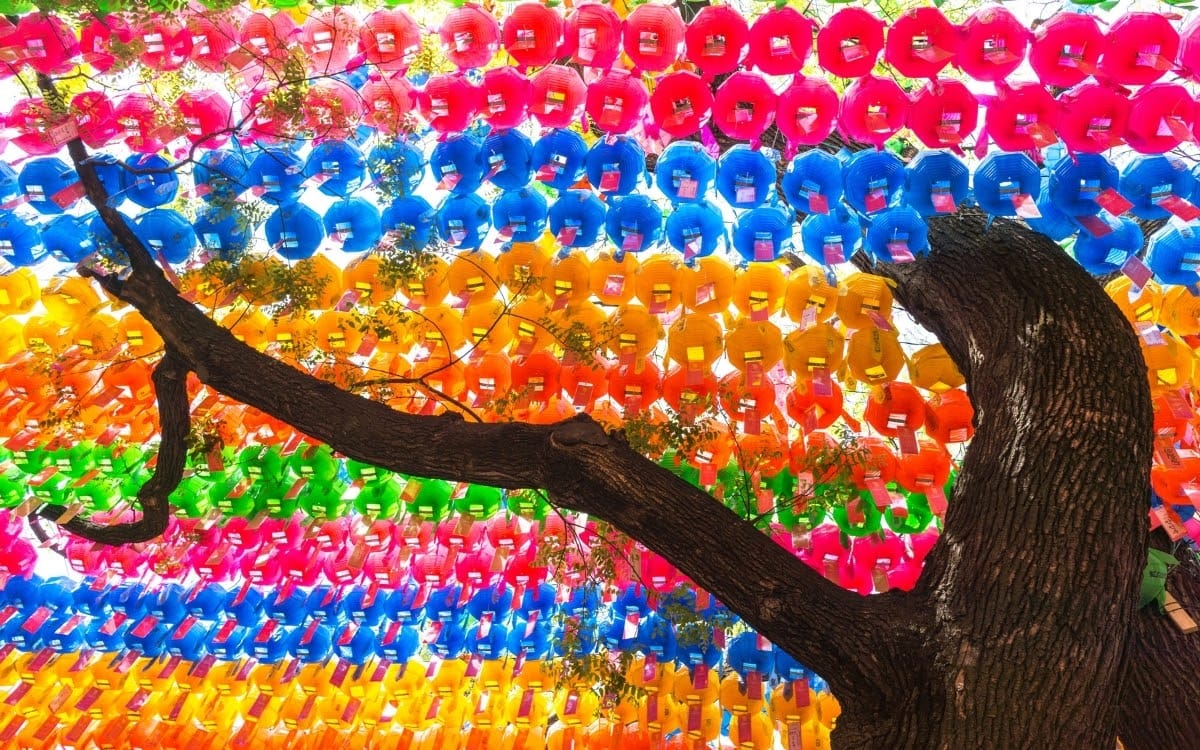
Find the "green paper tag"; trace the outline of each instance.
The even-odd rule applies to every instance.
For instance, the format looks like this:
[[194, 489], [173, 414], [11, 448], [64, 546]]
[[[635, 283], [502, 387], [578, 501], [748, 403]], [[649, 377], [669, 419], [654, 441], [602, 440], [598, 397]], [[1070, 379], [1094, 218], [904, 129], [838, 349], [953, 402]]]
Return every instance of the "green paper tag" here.
[[1143, 576], [1139, 604], [1139, 609], [1145, 607], [1152, 602], [1156, 603], [1161, 614], [1165, 605], [1165, 585], [1167, 576], [1171, 568], [1178, 564], [1178, 560], [1168, 553], [1151, 548], [1148, 552], [1148, 561]]

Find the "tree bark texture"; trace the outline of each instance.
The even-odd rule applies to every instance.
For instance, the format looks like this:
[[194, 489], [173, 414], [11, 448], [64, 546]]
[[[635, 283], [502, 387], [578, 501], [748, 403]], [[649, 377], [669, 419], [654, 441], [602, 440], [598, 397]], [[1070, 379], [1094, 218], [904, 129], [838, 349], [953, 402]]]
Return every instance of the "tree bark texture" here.
[[[605, 519], [669, 560], [777, 645], [827, 678], [844, 709], [833, 739], [837, 748], [1112, 748], [1131, 624], [1145, 553], [1151, 413], [1144, 363], [1130, 327], [1090, 278], [1052, 242], [1015, 223], [999, 222], [986, 231], [983, 217], [967, 213], [933, 223], [931, 255], [908, 265], [873, 269], [897, 282], [896, 296], [918, 320], [939, 335], [967, 377], [978, 425], [945, 520], [945, 530], [915, 591], [862, 598], [827, 581], [705, 493], [644, 458], [584, 414], [556, 425], [468, 424], [456, 415], [427, 417], [405, 414], [339, 389], [242, 344], [179, 295], [117, 213], [111, 209], [80, 141], [68, 144], [89, 197], [130, 257], [132, 272], [124, 281], [102, 277], [103, 288], [137, 308], [163, 338], [172, 357], [171, 372], [192, 371], [209, 387], [290, 424], [351, 458], [407, 474], [511, 488], [543, 488], [555, 504]], [[145, 540], [153, 529], [74, 530], [109, 544]], [[187, 423], [175, 410], [162, 413], [164, 434]], [[1148, 636], [1133, 655], [1159, 647]], [[1121, 727], [1135, 734], [1136, 715]]]

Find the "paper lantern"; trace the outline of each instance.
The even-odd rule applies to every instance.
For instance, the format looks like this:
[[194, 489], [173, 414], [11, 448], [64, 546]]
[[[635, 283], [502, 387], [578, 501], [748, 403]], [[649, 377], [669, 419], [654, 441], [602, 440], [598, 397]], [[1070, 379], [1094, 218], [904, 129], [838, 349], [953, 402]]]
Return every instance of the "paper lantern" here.
[[987, 106], [985, 114], [985, 133], [992, 138], [998, 147], [1006, 151], [1034, 151], [1055, 143], [1058, 138], [1055, 129], [1057, 114], [1055, 101], [1042, 85], [1035, 83], [1019, 83], [1014, 85], [998, 84], [996, 98]]
[[366, 172], [366, 164], [362, 153], [353, 145], [345, 141], [332, 139], [324, 141], [313, 148], [305, 161], [304, 174], [306, 178], [317, 181], [320, 192], [333, 197], [345, 197], [357, 190], [363, 183]]
[[595, 244], [605, 223], [605, 207], [591, 191], [583, 190], [566, 190], [550, 208], [549, 213], [550, 231], [562, 247], [590, 247]]
[[973, 419], [973, 409], [966, 392], [957, 388], [932, 396], [927, 402], [925, 424], [925, 432], [942, 445], [965, 442], [974, 434]]
[[1131, 99], [1125, 136], [1130, 146], [1140, 153], [1160, 154], [1172, 150], [1183, 142], [1193, 140], [1197, 106], [1185, 88], [1177, 84], [1156, 83], [1142, 87]]
[[917, 387], [938, 392], [962, 386], [966, 381], [942, 344], [932, 344], [917, 350], [912, 356], [909, 363], [909, 373], [911, 381]]
[[283, 206], [297, 203], [302, 192], [304, 180], [303, 162], [297, 155], [280, 148], [269, 148], [261, 151], [251, 163], [244, 179], [258, 197], [269, 203]]
[[142, 64], [154, 70], [163, 71], [171, 71], [178, 70], [189, 60], [193, 43], [191, 31], [185, 24], [181, 24], [167, 16], [156, 16], [145, 21], [135, 32], [143, 46], [139, 59]]
[[907, 262], [929, 250], [928, 227], [921, 213], [909, 206], [902, 206], [887, 209], [872, 219], [865, 236], [865, 246], [871, 255], [884, 262]]
[[439, 32], [443, 50], [449, 60], [461, 70], [482, 67], [490, 61], [499, 47], [500, 37], [499, 24], [493, 16], [474, 3], [468, 3], [448, 10], [443, 19]]
[[1121, 85], [1143, 85], [1153, 83], [1174, 67], [1180, 44], [1180, 35], [1167, 17], [1160, 13], [1146, 12], [1129, 12], [1112, 24], [1105, 39], [1104, 53], [1100, 61], [1100, 71], [1115, 83]]
[[908, 163], [903, 201], [924, 217], [954, 213], [967, 198], [970, 190], [970, 174], [966, 164], [952, 154], [944, 151], [922, 151]]
[[650, 107], [655, 124], [674, 138], [681, 138], [694, 134], [708, 121], [714, 101], [710, 87], [696, 74], [684, 71], [678, 71], [666, 75], [659, 80], [650, 98]]
[[1063, 93], [1058, 99], [1058, 110], [1056, 120], [1056, 130], [1069, 150], [1088, 153], [1098, 153], [1122, 144], [1130, 112], [1130, 100], [1110, 87], [1095, 83], [1085, 83]]
[[1193, 81], [1197, 79], [1197, 75], [1200, 71], [1200, 21], [1195, 17], [1190, 17], [1182, 27], [1180, 32], [1181, 40], [1178, 55], [1178, 63], [1182, 73]]
[[507, 191], [494, 201], [492, 208], [492, 223], [502, 236], [514, 242], [534, 242], [541, 238], [547, 226], [548, 211], [546, 199], [536, 191], [526, 187], [515, 190]]
[[622, 35], [624, 52], [634, 64], [635, 70], [658, 72], [670, 68], [678, 59], [684, 42], [685, 26], [678, 10], [671, 6], [655, 4], [644, 4], [636, 7], [625, 19]]
[[433, 129], [442, 134], [460, 133], [466, 130], [481, 108], [481, 91], [460, 73], [435, 75], [430, 77], [423, 91], [418, 93], [417, 102], [419, 111]]
[[1025, 216], [1026, 223], [1035, 231], [1045, 235], [1056, 241], [1061, 241], [1074, 235], [1079, 230], [1079, 225], [1074, 218], [1062, 210], [1053, 200], [1048, 189], [1048, 180], [1044, 179], [1041, 196], [1036, 200], [1036, 216]]
[[373, 184], [381, 186], [386, 194], [411, 194], [416, 190], [425, 172], [426, 158], [423, 152], [412, 144], [403, 140], [377, 143], [367, 155], [367, 165]]
[[603, 69], [610, 68], [620, 54], [621, 20], [611, 8], [601, 3], [589, 3], [575, 8], [566, 17], [564, 31], [564, 43], [559, 53], [571, 55], [571, 61], [580, 65]]
[[528, 185], [533, 175], [532, 158], [533, 145], [529, 138], [519, 131], [511, 130], [503, 132], [490, 134], [484, 141], [482, 148], [482, 157], [486, 170], [485, 179], [503, 190], [514, 190]]
[[133, 40], [133, 31], [128, 21], [119, 16], [110, 14], [99, 16], [93, 15], [90, 20], [81, 27], [79, 34], [81, 59], [99, 73], [105, 73], [111, 70], [118, 60], [113, 51], [114, 42], [118, 45], [127, 45]]
[[961, 40], [955, 62], [970, 77], [980, 81], [997, 81], [1004, 80], [1019, 67], [1024, 60], [1032, 35], [1011, 12], [1000, 5], [978, 9], [968, 17], [961, 27]]
[[645, 174], [645, 155], [643, 149], [635, 139], [625, 136], [598, 140], [588, 151], [585, 162], [588, 181], [600, 193], [607, 196], [626, 195], [634, 191]]
[[844, 166], [844, 195], [847, 203], [860, 212], [868, 214], [882, 210], [892, 204], [899, 196], [905, 181], [906, 171], [904, 163], [893, 153], [879, 151], [861, 151], [851, 156]]
[[194, 15], [189, 19], [188, 26], [192, 39], [190, 54], [191, 62], [205, 72], [214, 73], [223, 72], [230, 63], [229, 57], [238, 43], [238, 34], [231, 22], [219, 16], [213, 17], [202, 15]]
[[903, 76], [913, 78], [935, 78], [957, 55], [960, 42], [959, 31], [936, 7], [921, 7], [907, 10], [896, 19], [889, 28], [884, 53], [885, 61]]
[[837, 298], [837, 312], [840, 319], [848, 328], [855, 329], [869, 328], [878, 326], [880, 320], [886, 321], [890, 317], [894, 299], [889, 286], [883, 278], [872, 274], [862, 273], [854, 273], [844, 281], [845, 292]]
[[587, 87], [586, 102], [586, 112], [599, 129], [608, 133], [626, 133], [639, 122], [648, 102], [648, 94], [641, 80], [622, 71], [608, 71]]
[[490, 228], [491, 211], [483, 199], [473, 193], [448, 195], [438, 208], [436, 219], [439, 233], [443, 240], [455, 247], [463, 249], [478, 249]]
[[193, 228], [201, 245], [211, 254], [222, 260], [233, 260], [242, 254], [250, 243], [250, 232], [248, 228], [239, 225], [236, 216], [223, 207], [207, 205], [193, 224]]
[[125, 162], [130, 171], [125, 192], [126, 197], [135, 204], [144, 208], [151, 208], [169, 203], [175, 200], [179, 187], [179, 177], [171, 168], [171, 162], [158, 154], [131, 155]]
[[530, 97], [529, 112], [544, 128], [567, 128], [578, 120], [585, 103], [587, 88], [576, 71], [566, 66], [554, 64], [545, 67], [533, 76]]
[[1106, 42], [1095, 16], [1072, 12], [1059, 12], [1036, 29], [1029, 55], [1029, 61], [1041, 83], [1048, 86], [1063, 87], [1074, 86], [1096, 72], [1101, 55], [1106, 49]]
[[42, 157], [29, 160], [22, 168], [17, 181], [28, 205], [41, 214], [50, 215], [59, 214], [76, 202], [82, 196], [78, 194], [79, 179], [75, 171], [62, 160], [56, 157]]
[[1074, 158], [1064, 155], [1049, 167], [1050, 180], [1047, 196], [1054, 205], [1069, 216], [1085, 216], [1097, 214], [1101, 209], [1101, 195], [1111, 189], [1115, 191], [1118, 185], [1118, 173], [1115, 167], [1099, 154], [1083, 153]]
[[813, 77], [797, 76], [789, 87], [778, 96], [775, 123], [787, 140], [790, 148], [796, 145], [816, 145], [822, 142], [832, 131], [837, 110], [839, 106], [837, 94], [828, 81]]
[[249, 166], [242, 151], [224, 149], [206, 151], [201, 154], [193, 167], [192, 176], [196, 192], [204, 201], [211, 201], [215, 199], [232, 200], [248, 187], [244, 181]]
[[347, 69], [350, 60], [357, 50], [362, 27], [357, 16], [345, 8], [335, 7], [314, 12], [304, 20], [298, 39], [305, 54], [307, 70], [317, 74], [334, 74]]
[[683, 254], [686, 261], [708, 256], [715, 252], [726, 232], [725, 225], [720, 213], [711, 205], [705, 202], [684, 204], [677, 206], [668, 214], [665, 226], [668, 243], [676, 250]]
[[893, 79], [866, 75], [852, 83], [846, 90], [843, 96], [837, 122], [839, 131], [847, 138], [857, 142], [872, 144], [879, 148], [903, 126], [908, 109], [912, 104], [908, 97]]
[[1119, 272], [1126, 261], [1142, 249], [1145, 241], [1141, 228], [1136, 222], [1128, 218], [1120, 217], [1115, 220], [1115, 228], [1112, 222], [1106, 222], [1112, 230], [1096, 238], [1086, 231], [1079, 234], [1072, 248], [1072, 252], [1078, 262], [1091, 274], [1102, 275]]
[[232, 105], [220, 94], [212, 90], [203, 90], [196, 92], [185, 92], [176, 100], [176, 107], [183, 120], [185, 127], [184, 136], [192, 143], [205, 148], [218, 148], [230, 138]]
[[53, 15], [38, 13], [32, 13], [22, 17], [17, 23], [14, 41], [23, 48], [22, 59], [38, 73], [50, 75], [69, 72], [73, 59], [80, 55], [80, 46], [74, 32], [64, 21]]
[[740, 143], [725, 152], [718, 161], [716, 187], [719, 194], [734, 208], [753, 208], [767, 202], [773, 195], [776, 178], [775, 165], [762, 153]]
[[406, 71], [421, 49], [421, 32], [415, 21], [404, 10], [394, 9], [381, 9], [370, 14], [364, 19], [359, 38], [359, 45], [368, 62], [377, 66], [382, 70], [402, 73]]
[[784, 211], [772, 206], [757, 207], [742, 215], [739, 219], [733, 235], [733, 246], [746, 262], [769, 262], [774, 260], [791, 247], [792, 219]]
[[810, 265], [806, 265], [791, 274], [786, 288], [783, 303], [783, 308], [789, 319], [805, 328], [817, 323], [826, 321], [833, 316], [835, 309], [834, 302], [838, 295], [838, 287], [828, 279], [820, 269]]
[[356, 197], [337, 201], [326, 210], [323, 219], [326, 234], [340, 244], [343, 250], [349, 252], [365, 252], [375, 247], [382, 237], [381, 213], [371, 202]]
[[416, 108], [417, 94], [412, 85], [406, 77], [392, 74], [370, 80], [360, 89], [364, 107], [363, 118], [364, 123], [385, 134], [396, 135], [408, 132], [409, 128], [407, 122], [409, 114]]
[[563, 20], [557, 11], [538, 2], [525, 2], [517, 5], [505, 15], [502, 32], [502, 41], [507, 52], [521, 67], [540, 67], [551, 63], [556, 57], [563, 35]]
[[880, 52], [884, 49], [884, 22], [863, 8], [844, 8], [837, 11], [817, 33], [817, 47], [819, 66], [829, 74], [844, 78], [857, 78], [871, 73]]
[[363, 114], [363, 101], [357, 89], [342, 81], [334, 78], [325, 78], [312, 83], [305, 92], [302, 103], [303, 123], [316, 137], [347, 139], [353, 136]]
[[716, 162], [699, 143], [692, 141], [677, 141], [672, 143], [659, 155], [655, 169], [655, 183], [673, 204], [702, 202], [715, 180]]
[[1200, 238], [1189, 228], [1185, 226], [1181, 227], [1168, 224], [1154, 233], [1149, 239], [1146, 263], [1160, 282], [1171, 285], [1192, 286], [1200, 282], [1196, 269], [1200, 262]]
[[907, 125], [925, 146], [932, 148], [957, 148], [962, 141], [974, 132], [978, 122], [979, 102], [962, 82], [950, 78], [927, 82], [913, 97], [912, 104], [907, 114]]
[[746, 21], [737, 10], [729, 6], [704, 6], [691, 20], [685, 33], [686, 55], [688, 60], [697, 66], [706, 77], [735, 71], [738, 67], [750, 37], [749, 28]]
[[536, 171], [536, 179], [558, 190], [567, 190], [584, 177], [586, 156], [588, 148], [581, 135], [570, 130], [556, 129], [542, 136], [534, 145], [532, 161]]
[[714, 122], [722, 132], [731, 138], [756, 142], [760, 139], [764, 131], [774, 121], [777, 98], [770, 86], [760, 74], [740, 71], [732, 74], [721, 84], [715, 95], [712, 109]]
[[47, 252], [58, 259], [71, 263], [77, 263], [95, 251], [97, 246], [88, 234], [86, 225], [76, 217], [68, 215], [59, 215], [50, 220], [41, 227], [41, 238]]
[[60, 150], [61, 145], [51, 133], [55, 117], [43, 100], [27, 98], [18, 100], [6, 118], [6, 125], [19, 133], [10, 141], [27, 154], [34, 156], [55, 154]]
[[160, 122], [160, 114], [164, 105], [152, 96], [145, 94], [132, 93], [124, 95], [116, 106], [116, 116], [123, 133], [125, 143], [133, 152], [151, 154], [164, 149], [167, 143], [175, 138], [176, 134]]
[[606, 232], [609, 239], [618, 249], [618, 255], [627, 252], [641, 252], [658, 243], [661, 239], [662, 227], [662, 216], [657, 206], [646, 195], [634, 194], [611, 199], [605, 221]]
[[837, 205], [841, 201], [842, 191], [842, 164], [835, 156], [819, 150], [813, 149], [796, 156], [790, 163], [781, 181], [782, 190], [790, 206], [799, 213], [828, 213], [831, 206]]
[[688, 418], [697, 419], [716, 402], [718, 385], [716, 378], [711, 372], [697, 372], [689, 378], [689, 370], [677, 366], [667, 374], [662, 383], [663, 400], [673, 409]]
[[160, 255], [171, 263], [177, 264], [186, 261], [197, 244], [197, 238], [194, 230], [185, 217], [173, 210], [156, 208], [140, 215], [133, 227], [136, 234], [152, 255]]
[[74, 115], [76, 128], [85, 144], [92, 148], [102, 148], [114, 139], [120, 131], [116, 116], [116, 111], [112, 102], [104, 93], [96, 91], [83, 91], [71, 98], [70, 109]]
[[439, 182], [440, 187], [455, 194], [465, 194], [472, 193], [480, 187], [486, 172], [481, 142], [472, 136], [461, 135], [436, 144], [430, 156], [429, 165], [431, 173]]
[[281, 205], [268, 218], [264, 226], [267, 240], [272, 249], [287, 260], [300, 260], [311, 257], [316, 251], [324, 238], [324, 227], [320, 216], [308, 206], [294, 205]]
[[809, 214], [801, 223], [801, 235], [804, 252], [807, 257], [820, 266], [829, 266], [846, 262], [861, 244], [862, 230], [858, 222], [841, 209], [836, 209], [826, 214]]
[[530, 97], [531, 85], [527, 77], [512, 67], [505, 66], [487, 70], [484, 74], [482, 86], [484, 102], [481, 113], [485, 120], [495, 129], [500, 130], [517, 127], [525, 121]]
[[1036, 211], [1036, 203], [1041, 191], [1041, 171], [1029, 156], [1023, 153], [994, 152], [989, 154], [976, 166], [973, 176], [973, 188], [975, 200], [987, 214], [1000, 216], [1015, 216]]
[[17, 266], [31, 266], [41, 261], [45, 256], [47, 251], [37, 228], [11, 211], [1, 211], [0, 216], [0, 256], [10, 263]]
[[[895, 379], [904, 365], [904, 356], [899, 344], [896, 330], [885, 331], [876, 327], [859, 329], [852, 334], [847, 343], [846, 362], [850, 372], [856, 379], [868, 384], [876, 385]], [[925, 418], [928, 425], [929, 416]]]
[[1195, 189], [1196, 181], [1187, 164], [1174, 157], [1157, 155], [1136, 157], [1122, 170], [1119, 185], [1120, 194], [1133, 204], [1131, 210], [1137, 217], [1148, 220], [1165, 219], [1175, 215], [1188, 222], [1198, 214], [1195, 207], [1189, 200]]
[[756, 67], [767, 75], [790, 75], [800, 73], [811, 50], [815, 28], [815, 23], [793, 7], [785, 6], [770, 9], [758, 16], [749, 30], [749, 52], [745, 62], [747, 67]]
[[242, 59], [239, 67], [246, 65], [260, 66], [264, 67], [270, 62], [278, 63], [284, 61], [289, 53], [290, 40], [299, 31], [296, 24], [288, 13], [276, 13], [270, 16], [263, 13], [255, 13], [240, 21], [237, 28], [239, 44], [235, 51], [235, 56]]

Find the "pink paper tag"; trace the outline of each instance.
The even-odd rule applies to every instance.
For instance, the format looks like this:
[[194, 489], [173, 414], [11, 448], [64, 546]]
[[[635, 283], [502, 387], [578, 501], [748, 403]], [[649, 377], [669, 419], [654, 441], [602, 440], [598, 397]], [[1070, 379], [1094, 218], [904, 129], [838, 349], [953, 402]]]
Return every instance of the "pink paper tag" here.
[[1108, 188], [1100, 193], [1096, 200], [1104, 209], [1116, 216], [1120, 216], [1126, 213], [1133, 207], [1133, 203], [1128, 200], [1113, 188]]
[[1041, 213], [1031, 195], [1026, 193], [1021, 193], [1012, 196], [1011, 200], [1018, 216], [1022, 218], [1041, 218]]

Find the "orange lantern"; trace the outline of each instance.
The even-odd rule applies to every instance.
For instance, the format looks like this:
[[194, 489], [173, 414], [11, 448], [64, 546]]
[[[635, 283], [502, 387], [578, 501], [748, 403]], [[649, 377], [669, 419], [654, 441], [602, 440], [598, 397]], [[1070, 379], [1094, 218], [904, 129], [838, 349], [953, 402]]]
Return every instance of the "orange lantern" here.
[[735, 285], [735, 276], [733, 268], [724, 259], [714, 256], [707, 256], [697, 260], [691, 265], [679, 269], [677, 277], [680, 298], [685, 308], [691, 311], [704, 314], [711, 314], [723, 312], [728, 308]]
[[662, 372], [651, 359], [647, 358], [630, 364], [614, 367], [609, 372], [608, 392], [610, 398], [624, 410], [627, 415], [639, 412], [657, 400], [661, 394]]
[[786, 283], [781, 266], [774, 263], [753, 263], [737, 275], [732, 294], [732, 301], [739, 313], [753, 321], [763, 321], [781, 309]]
[[610, 253], [604, 252], [590, 265], [590, 283], [591, 291], [601, 304], [613, 306], [624, 305], [634, 297], [636, 290], [636, 281], [641, 267], [640, 263], [632, 253], [627, 253], [618, 261]]

